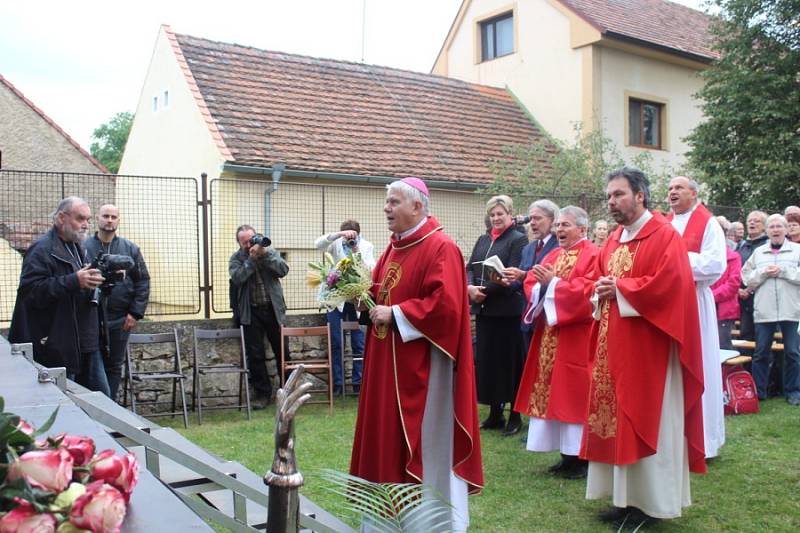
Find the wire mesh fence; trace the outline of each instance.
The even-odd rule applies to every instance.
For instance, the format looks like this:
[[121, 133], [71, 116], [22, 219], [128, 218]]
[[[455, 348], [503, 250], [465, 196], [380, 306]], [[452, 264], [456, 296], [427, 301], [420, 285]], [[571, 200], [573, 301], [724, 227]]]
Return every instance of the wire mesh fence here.
[[[94, 215], [103, 204], [116, 204], [120, 210], [120, 222], [118, 234], [133, 241], [140, 247], [152, 279], [148, 315], [195, 314], [200, 311], [200, 255], [197, 207], [198, 182], [193, 178], [146, 177], [2, 170], [0, 174], [0, 248], [0, 322], [11, 320], [24, 253], [34, 240], [48, 231], [52, 224], [52, 214], [61, 199], [68, 196], [78, 196], [86, 200]], [[90, 232], [95, 233], [96, 221], [92, 218]]]
[[[0, 170], [0, 304], [0, 323], [11, 319], [24, 252], [36, 238], [45, 233], [52, 225], [52, 212], [62, 197], [73, 195], [86, 199], [95, 214], [103, 204], [112, 203], [120, 208], [119, 235], [131, 240], [140, 246], [151, 276], [151, 295], [147, 315], [200, 315], [204, 311], [203, 293], [210, 294], [205, 314], [230, 312], [228, 260], [238, 248], [235, 233], [238, 226], [248, 224], [270, 237], [274, 246], [288, 262], [291, 271], [282, 281], [288, 309], [295, 311], [316, 311], [314, 292], [304, 285], [308, 262], [320, 260], [321, 252], [313, 244], [318, 237], [338, 230], [344, 219], [359, 220], [363, 237], [375, 245], [376, 256], [383, 252], [389, 237], [383, 212], [384, 185], [315, 184], [227, 178], [213, 179], [207, 185], [207, 197], [202, 194], [205, 181], [199, 178], [127, 176]], [[485, 202], [491, 196], [483, 192], [450, 190], [431, 190], [431, 210], [467, 258], [478, 237], [485, 232]], [[582, 195], [550, 197], [558, 206], [577, 205], [588, 211], [593, 220], [606, 217], [605, 198]], [[732, 220], [745, 218], [738, 208], [713, 207], [715, 214], [723, 214]], [[538, 198], [517, 196], [514, 201], [517, 214], [526, 214], [530, 203]], [[206, 237], [203, 220], [208, 220]]]

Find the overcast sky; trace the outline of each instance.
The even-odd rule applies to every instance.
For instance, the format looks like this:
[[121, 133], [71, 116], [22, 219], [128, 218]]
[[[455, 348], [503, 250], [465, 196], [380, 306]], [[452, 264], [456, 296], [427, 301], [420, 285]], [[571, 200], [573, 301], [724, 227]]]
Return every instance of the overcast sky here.
[[[119, 111], [135, 111], [160, 24], [169, 24], [175, 32], [266, 49], [320, 57], [358, 61], [362, 60], [362, 13], [365, 13], [364, 62], [423, 72], [429, 72], [460, 5], [461, 0], [146, 0], [120, 2], [112, 0], [0, 0], [0, 74], [13, 84], [85, 148], [89, 148], [92, 131]], [[683, 4], [695, 7], [703, 0], [678, 0]]]

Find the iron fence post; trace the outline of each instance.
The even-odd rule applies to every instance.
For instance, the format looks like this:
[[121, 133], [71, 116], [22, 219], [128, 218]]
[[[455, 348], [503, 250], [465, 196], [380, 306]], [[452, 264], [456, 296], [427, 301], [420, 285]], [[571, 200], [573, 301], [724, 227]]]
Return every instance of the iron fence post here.
[[212, 287], [210, 271], [210, 246], [209, 223], [209, 210], [211, 202], [208, 196], [208, 178], [207, 173], [201, 173], [201, 200], [197, 205], [201, 207], [202, 227], [202, 234], [200, 246], [202, 250], [203, 264], [203, 281], [202, 286], [198, 289], [204, 294], [204, 317], [210, 320], [211, 304], [211, 293]]

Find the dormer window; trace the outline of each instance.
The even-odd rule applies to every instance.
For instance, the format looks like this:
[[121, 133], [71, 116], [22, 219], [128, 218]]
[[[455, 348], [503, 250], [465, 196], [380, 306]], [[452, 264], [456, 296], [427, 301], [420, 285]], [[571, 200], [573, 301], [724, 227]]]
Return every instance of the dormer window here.
[[514, 35], [513, 12], [508, 12], [480, 22], [481, 48], [481, 61], [487, 61], [499, 57], [510, 54], [514, 52]]

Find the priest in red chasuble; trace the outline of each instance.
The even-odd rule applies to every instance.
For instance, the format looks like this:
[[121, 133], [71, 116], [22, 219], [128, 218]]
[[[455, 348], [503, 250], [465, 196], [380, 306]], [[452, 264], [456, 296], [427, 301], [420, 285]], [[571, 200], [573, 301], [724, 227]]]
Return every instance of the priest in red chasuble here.
[[549, 472], [562, 477], [576, 479], [586, 476], [587, 462], [578, 458], [586, 414], [589, 389], [588, 367], [592, 310], [590, 299], [596, 277], [594, 273], [598, 248], [586, 238], [589, 222], [587, 213], [579, 207], [567, 206], [561, 210], [554, 227], [559, 246], [528, 272], [524, 285], [529, 306], [522, 320], [534, 324], [534, 331], [514, 408], [518, 412], [530, 416], [527, 444], [528, 451], [543, 452], [560, 451], [562, 460], [549, 468]]
[[388, 185], [384, 211], [392, 235], [390, 242], [373, 271], [375, 307], [368, 312], [372, 323], [367, 332], [364, 372], [350, 468], [351, 474], [376, 482], [416, 482], [431, 486], [453, 505], [452, 528], [460, 532], [468, 526], [467, 494], [477, 494], [483, 487], [483, 481], [466, 276], [463, 255], [436, 219], [428, 214], [428, 189], [419, 178], [404, 178]]
[[635, 527], [643, 522], [680, 517], [683, 508], [691, 504], [689, 472], [705, 472], [702, 416], [703, 368], [694, 284], [686, 247], [680, 236], [662, 215], [648, 210], [649, 184], [643, 173], [636, 168], [624, 167], [607, 175], [607, 197], [610, 214], [619, 225], [598, 255], [598, 273], [593, 300], [596, 321], [592, 331], [592, 355], [588, 415], [579, 456], [590, 461], [587, 482], [587, 499], [612, 497], [614, 507], [600, 514], [600, 520]]

